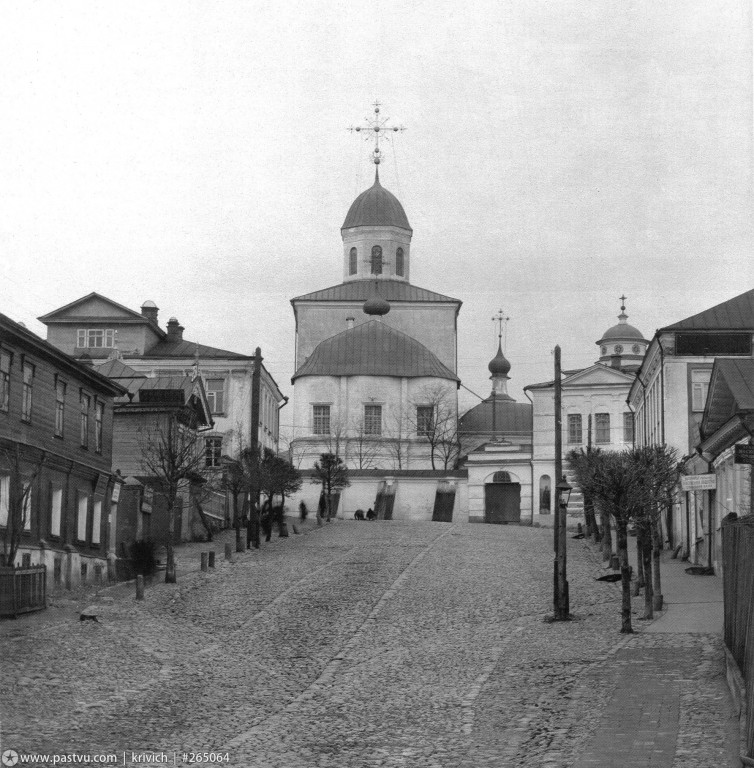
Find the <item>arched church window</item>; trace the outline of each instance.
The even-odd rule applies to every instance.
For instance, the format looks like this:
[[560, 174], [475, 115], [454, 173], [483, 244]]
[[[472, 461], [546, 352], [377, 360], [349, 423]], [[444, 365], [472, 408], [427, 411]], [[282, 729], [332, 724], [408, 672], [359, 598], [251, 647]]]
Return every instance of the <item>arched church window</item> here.
[[353, 275], [357, 273], [357, 250], [354, 246], [350, 249], [349, 262], [349, 274]]
[[509, 473], [505, 471], [498, 471], [494, 473], [492, 480], [493, 483], [511, 483], [511, 478]]
[[383, 264], [382, 257], [382, 247], [378, 245], [372, 246], [371, 257], [371, 274], [382, 274], [382, 268]]
[[399, 247], [396, 252], [395, 273], [399, 276], [404, 276], [404, 253], [403, 248]]

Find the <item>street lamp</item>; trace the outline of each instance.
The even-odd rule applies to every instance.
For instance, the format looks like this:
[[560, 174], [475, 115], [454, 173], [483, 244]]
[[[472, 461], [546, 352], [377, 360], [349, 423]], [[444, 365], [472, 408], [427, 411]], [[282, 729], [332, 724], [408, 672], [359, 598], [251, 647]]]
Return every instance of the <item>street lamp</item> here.
[[567, 507], [571, 492], [573, 488], [567, 481], [565, 475], [563, 475], [561, 481], [557, 484], [556, 488], [558, 495], [559, 503], [562, 508], [566, 509]]

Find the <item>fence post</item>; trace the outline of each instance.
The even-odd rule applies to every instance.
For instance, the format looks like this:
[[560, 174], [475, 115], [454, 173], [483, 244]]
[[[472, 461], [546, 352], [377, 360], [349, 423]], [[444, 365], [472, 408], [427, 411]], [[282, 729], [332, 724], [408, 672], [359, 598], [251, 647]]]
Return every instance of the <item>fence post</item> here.
[[207, 571], [208, 569], [208, 552], [202, 552], [201, 555], [201, 571]]
[[228, 561], [232, 562], [233, 561], [232, 552], [232, 545], [226, 542], [225, 547], [225, 560]]
[[216, 551], [213, 550], [209, 551], [208, 563], [208, 567], [211, 569], [215, 568], [215, 552]]
[[136, 600], [144, 600], [144, 576], [140, 574], [136, 578]]

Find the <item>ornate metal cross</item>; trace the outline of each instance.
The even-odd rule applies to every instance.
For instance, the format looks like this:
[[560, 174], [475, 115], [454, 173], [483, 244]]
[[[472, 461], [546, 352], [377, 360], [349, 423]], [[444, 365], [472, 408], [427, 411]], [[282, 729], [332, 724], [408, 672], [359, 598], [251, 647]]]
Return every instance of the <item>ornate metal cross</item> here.
[[388, 125], [389, 118], [382, 118], [380, 112], [380, 102], [374, 101], [374, 118], [367, 117], [364, 124], [360, 126], [350, 126], [349, 131], [358, 133], [365, 132], [365, 140], [369, 141], [373, 136], [375, 143], [374, 149], [371, 154], [372, 160], [375, 165], [379, 165], [381, 161], [381, 152], [379, 144], [381, 138], [388, 139], [388, 132], [401, 132], [407, 129], [402, 126], [392, 126]]
[[503, 333], [503, 328], [505, 324], [506, 326], [510, 318], [504, 315], [502, 308], [501, 307], [496, 315], [492, 317], [492, 321], [498, 324], [498, 336], [501, 340]]

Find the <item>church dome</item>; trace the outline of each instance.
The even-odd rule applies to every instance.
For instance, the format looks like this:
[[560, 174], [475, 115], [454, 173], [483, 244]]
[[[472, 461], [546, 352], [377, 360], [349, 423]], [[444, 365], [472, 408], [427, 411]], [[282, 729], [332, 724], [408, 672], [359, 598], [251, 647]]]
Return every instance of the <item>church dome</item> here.
[[510, 362], [505, 357], [502, 351], [501, 345], [499, 343], [498, 351], [495, 357], [488, 363], [488, 368], [492, 376], [507, 376], [510, 370], [511, 366]]
[[623, 322], [613, 326], [606, 331], [599, 343], [602, 341], [608, 341], [616, 339], [629, 339], [644, 340], [642, 333], [635, 327]]
[[375, 316], [382, 316], [388, 314], [391, 308], [390, 303], [384, 298], [380, 294], [377, 288], [377, 283], [375, 282], [373, 289], [362, 307], [365, 314]]
[[390, 226], [412, 231], [402, 205], [398, 199], [380, 184], [378, 172], [376, 174], [373, 186], [361, 193], [353, 202], [347, 214], [342, 230], [365, 226]]

